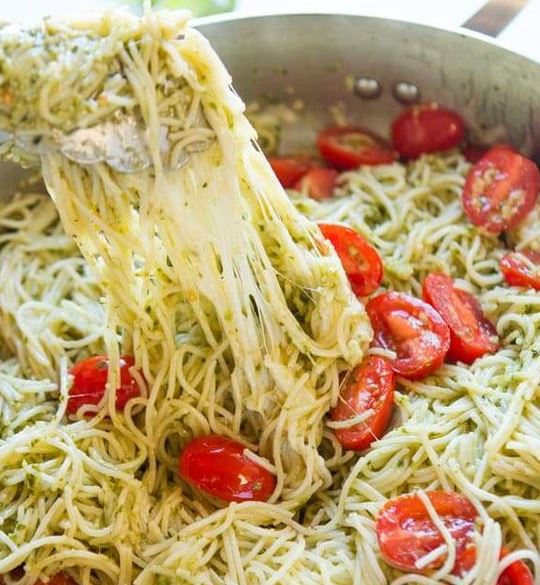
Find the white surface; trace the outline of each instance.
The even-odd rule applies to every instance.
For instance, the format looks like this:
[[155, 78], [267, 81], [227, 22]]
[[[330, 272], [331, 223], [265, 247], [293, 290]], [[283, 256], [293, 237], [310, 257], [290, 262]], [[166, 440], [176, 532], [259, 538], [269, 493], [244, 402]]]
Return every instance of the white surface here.
[[[245, 13], [270, 12], [316, 12], [339, 11], [410, 20], [438, 26], [458, 26], [483, 6], [486, 0], [237, 0], [238, 10]], [[77, 12], [94, 9], [117, 3], [112, 0], [0, 0], [0, 20], [15, 20], [27, 22], [48, 14]], [[540, 61], [540, 0], [529, 0], [529, 4], [501, 35], [500, 40], [507, 47], [527, 55]]]

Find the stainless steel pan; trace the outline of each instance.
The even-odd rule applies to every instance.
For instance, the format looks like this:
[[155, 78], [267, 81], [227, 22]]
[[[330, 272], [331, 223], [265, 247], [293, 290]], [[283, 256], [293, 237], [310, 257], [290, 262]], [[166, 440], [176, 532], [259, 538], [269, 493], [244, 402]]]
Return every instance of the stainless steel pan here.
[[[473, 139], [488, 142], [505, 139], [540, 161], [540, 64], [500, 47], [486, 36], [463, 30], [444, 30], [407, 22], [345, 14], [297, 14], [249, 17], [221, 16], [199, 21], [198, 27], [209, 39], [231, 72], [236, 89], [246, 101], [295, 103], [301, 100], [304, 105], [299, 121], [285, 132], [285, 149], [293, 151], [298, 139], [313, 140], [314, 129], [329, 124], [331, 108], [340, 104], [348, 119], [386, 135], [390, 121], [400, 109], [405, 97], [438, 101], [459, 111], [466, 117]], [[0, 193], [11, 193], [22, 174], [16, 166], [0, 163]], [[490, 0], [487, 9], [495, 8], [499, 20], [487, 18], [499, 29], [512, 15], [500, 10], [501, 5], [521, 7], [523, 0]], [[485, 26], [485, 12], [481, 12], [470, 21], [472, 26]]]
[[[403, 105], [396, 97], [415, 97], [410, 84], [419, 89], [420, 99], [438, 101], [459, 111], [467, 120], [473, 139], [488, 142], [505, 139], [540, 160], [540, 64], [502, 48], [486, 36], [463, 30], [444, 30], [416, 24], [385, 19], [341, 14], [317, 14], [313, 15], [276, 15], [238, 18], [233, 16], [212, 18], [202, 22], [198, 27], [209, 39], [231, 72], [236, 90], [247, 101], [280, 101], [291, 104], [300, 99], [305, 107], [300, 125], [320, 127], [328, 123], [331, 107], [341, 102], [350, 120], [387, 135], [390, 121]], [[483, 11], [470, 21], [471, 26], [486, 26], [486, 15]], [[500, 11], [495, 15], [507, 20], [511, 15], [500, 12], [501, 3], [493, 0], [488, 8]], [[361, 97], [363, 89], [377, 94], [376, 87], [381, 89], [377, 97]], [[496, 19], [490, 19], [498, 30], [504, 24]], [[351, 87], [357, 79], [356, 92]]]

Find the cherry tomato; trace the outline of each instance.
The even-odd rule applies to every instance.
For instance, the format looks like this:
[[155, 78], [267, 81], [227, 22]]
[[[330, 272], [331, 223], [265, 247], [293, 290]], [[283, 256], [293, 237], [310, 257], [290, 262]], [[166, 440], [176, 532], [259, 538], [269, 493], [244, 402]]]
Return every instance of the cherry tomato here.
[[[507, 567], [500, 576], [497, 581], [497, 585], [534, 585], [534, 579], [527, 565], [522, 561], [516, 561]], [[467, 543], [463, 553], [456, 560], [452, 573], [459, 576], [462, 576], [473, 568], [476, 562], [476, 548], [473, 543]], [[500, 554], [501, 559], [511, 553], [506, 547], [502, 547]]]
[[344, 421], [370, 410], [374, 410], [373, 414], [367, 419], [349, 428], [333, 430], [340, 444], [347, 449], [358, 451], [366, 450], [374, 440], [382, 437], [390, 421], [392, 414], [395, 384], [395, 376], [390, 363], [387, 359], [376, 356], [370, 356], [358, 367], [351, 374], [340, 394], [339, 402], [330, 412], [331, 421]]
[[[73, 377], [73, 383], [69, 391], [69, 397], [66, 410], [70, 414], [74, 414], [82, 405], [98, 405], [102, 400], [105, 394], [108, 374], [109, 361], [107, 356], [95, 356], [77, 363], [69, 370]], [[121, 411], [130, 399], [140, 395], [140, 391], [137, 383], [130, 373], [129, 369], [134, 366], [134, 358], [130, 356], [121, 356], [120, 361], [120, 386], [116, 392], [116, 408]]]
[[448, 352], [448, 358], [453, 361], [460, 361], [466, 363], [471, 363], [485, 354], [495, 352], [498, 347], [498, 339], [496, 331], [493, 325], [485, 316], [478, 301], [472, 295], [465, 291], [455, 287], [453, 279], [446, 274], [434, 273], [425, 278], [423, 285], [423, 298], [438, 311], [450, 330], [450, 348]]
[[[534, 585], [534, 579], [527, 565], [522, 561], [516, 561], [507, 567], [500, 576], [497, 582], [497, 585]], [[506, 547], [503, 547], [500, 554], [501, 559], [511, 553]]]
[[290, 157], [273, 157], [269, 158], [270, 164], [279, 181], [284, 188], [292, 188], [299, 179], [314, 165], [310, 158], [303, 156], [292, 156]]
[[274, 475], [249, 458], [244, 454], [245, 446], [229, 438], [214, 435], [193, 439], [184, 449], [179, 458], [179, 473], [182, 478], [193, 486], [215, 497], [228, 502], [255, 501], [266, 501], [275, 489], [276, 479]]
[[[376, 531], [381, 555], [388, 564], [407, 572], [417, 571], [421, 572], [438, 568], [444, 564], [445, 558], [444, 553], [426, 567], [420, 570], [416, 567], [416, 562], [429, 553], [445, 543], [444, 539], [432, 520], [423, 502], [417, 494], [408, 494], [387, 501], [380, 512], [376, 522]], [[456, 549], [456, 563], [459, 563], [473, 537], [477, 511], [468, 499], [454, 492], [439, 490], [425, 492], [435, 510], [455, 541]]]
[[375, 248], [353, 229], [341, 225], [320, 223], [319, 227], [324, 237], [330, 241], [339, 256], [354, 293], [359, 296], [369, 295], [377, 289], [383, 279], [383, 267], [381, 258]]
[[373, 134], [357, 127], [331, 127], [318, 134], [317, 144], [322, 157], [331, 165], [339, 170], [345, 170], [354, 169], [362, 165], [375, 165], [392, 163], [396, 159], [396, 155], [384, 141]]
[[298, 191], [306, 194], [313, 199], [318, 200], [326, 199], [332, 197], [333, 192], [336, 185], [336, 180], [338, 176], [338, 172], [334, 169], [317, 167], [310, 170], [295, 183], [294, 189]]
[[427, 103], [413, 106], [404, 110], [393, 123], [392, 130], [393, 147], [405, 158], [416, 158], [423, 154], [450, 149], [458, 146], [465, 136], [465, 125], [463, 119], [458, 113], [442, 107], [435, 103]]
[[397, 353], [397, 358], [392, 363], [394, 371], [403, 377], [414, 380], [423, 378], [439, 367], [443, 362], [450, 345], [450, 332], [442, 317], [428, 304], [423, 301], [402, 293], [394, 292], [385, 292], [370, 300], [365, 308], [367, 312], [374, 330], [374, 345], [392, 350]]
[[466, 213], [472, 223], [483, 228], [492, 233], [497, 234], [515, 227], [530, 212], [534, 205], [537, 197], [540, 183], [540, 176], [537, 166], [530, 160], [524, 157], [505, 146], [496, 146], [488, 151], [474, 166], [468, 174], [463, 191], [463, 206]]
[[500, 262], [500, 268], [505, 280], [509, 285], [525, 287], [540, 290], [540, 252], [528, 249], [525, 249], [518, 252], [512, 252], [505, 255]]

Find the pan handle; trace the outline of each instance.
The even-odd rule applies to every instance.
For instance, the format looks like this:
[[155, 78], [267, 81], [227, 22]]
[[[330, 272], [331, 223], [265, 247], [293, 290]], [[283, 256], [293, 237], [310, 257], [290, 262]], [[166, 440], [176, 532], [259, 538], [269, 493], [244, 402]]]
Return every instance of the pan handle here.
[[468, 29], [495, 37], [499, 35], [514, 18], [518, 15], [528, 2], [528, 0], [489, 0], [486, 4], [466, 21], [462, 26]]

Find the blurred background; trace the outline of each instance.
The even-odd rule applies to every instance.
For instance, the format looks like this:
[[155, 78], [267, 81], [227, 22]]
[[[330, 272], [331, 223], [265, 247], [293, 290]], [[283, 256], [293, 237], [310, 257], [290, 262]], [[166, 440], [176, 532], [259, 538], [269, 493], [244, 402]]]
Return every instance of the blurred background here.
[[[443, 27], [454, 27], [462, 24], [486, 4], [488, 0], [275, 0], [152, 0], [153, 5], [157, 8], [189, 8], [197, 17], [232, 11], [251, 14], [277, 12], [338, 12], [353, 13], [402, 19]], [[0, 19], [29, 22], [48, 14], [83, 11], [114, 5], [124, 5], [135, 11], [140, 11], [143, 0], [18, 0], [11, 2], [2, 0], [0, 11]], [[500, 35], [499, 40], [505, 46], [540, 61], [540, 36], [538, 32], [540, 21], [540, 0], [494, 0], [499, 9], [518, 4], [525, 4], [525, 8]]]

